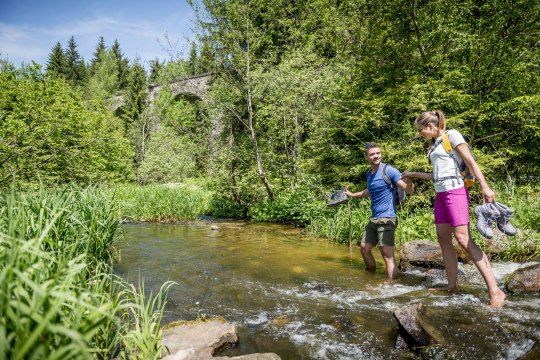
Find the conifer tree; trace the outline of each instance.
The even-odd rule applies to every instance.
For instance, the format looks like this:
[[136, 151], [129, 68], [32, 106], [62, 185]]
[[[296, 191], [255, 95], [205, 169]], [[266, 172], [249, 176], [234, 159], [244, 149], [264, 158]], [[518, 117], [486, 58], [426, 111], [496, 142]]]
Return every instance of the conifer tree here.
[[194, 75], [197, 74], [199, 69], [197, 49], [196, 42], [192, 41], [188, 60], [189, 68], [190, 75]]
[[120, 89], [126, 89], [128, 82], [127, 76], [128, 78], [129, 64], [129, 60], [125, 58], [121, 50], [120, 45], [116, 38], [111, 48], [111, 49], [115, 55], [117, 64], [118, 72], [118, 81]]
[[87, 75], [87, 71], [86, 66], [83, 59], [80, 55], [77, 49], [78, 44], [75, 41], [73, 35], [68, 42], [67, 48], [65, 52], [66, 64], [67, 67], [66, 72], [66, 77], [69, 82], [73, 85], [82, 85], [86, 81]]
[[145, 145], [149, 132], [147, 124], [148, 120], [144, 115], [144, 111], [146, 107], [147, 94], [146, 79], [146, 73], [144, 68], [137, 60], [129, 69], [127, 80], [127, 86], [124, 94], [125, 104], [125, 113], [123, 114], [125, 134], [129, 139], [135, 151], [135, 163], [139, 164], [144, 160]]
[[203, 44], [201, 49], [199, 58], [198, 63], [199, 73], [203, 73], [212, 72], [214, 69], [215, 59], [211, 47], [207, 41], [203, 41]]
[[46, 67], [46, 71], [57, 76], [61, 76], [65, 77], [67, 68], [66, 59], [64, 51], [61, 45], [58, 41], [52, 49], [48, 57], [48, 61]]
[[152, 84], [157, 83], [159, 79], [159, 76], [161, 71], [164, 67], [165, 66], [165, 62], [161, 62], [159, 58], [156, 57], [154, 60], [150, 60], [149, 63], [150, 67], [150, 71], [149, 82]]
[[95, 74], [96, 70], [96, 66], [101, 62], [104, 55], [106, 51], [106, 47], [104, 39], [103, 35], [102, 37], [101, 35], [96, 46], [96, 49], [94, 53], [93, 52], [93, 57], [91, 61], [89, 71], [90, 75], [91, 75]]

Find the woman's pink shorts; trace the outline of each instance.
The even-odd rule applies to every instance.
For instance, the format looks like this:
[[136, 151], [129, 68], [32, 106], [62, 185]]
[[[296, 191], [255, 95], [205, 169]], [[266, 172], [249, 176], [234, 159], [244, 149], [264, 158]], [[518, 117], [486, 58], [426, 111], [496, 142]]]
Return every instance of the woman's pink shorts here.
[[449, 191], [436, 193], [436, 196], [434, 206], [434, 220], [435, 224], [450, 224], [450, 226], [455, 227], [461, 225], [465, 225], [469, 224], [469, 195], [465, 186], [460, 188], [454, 189]]

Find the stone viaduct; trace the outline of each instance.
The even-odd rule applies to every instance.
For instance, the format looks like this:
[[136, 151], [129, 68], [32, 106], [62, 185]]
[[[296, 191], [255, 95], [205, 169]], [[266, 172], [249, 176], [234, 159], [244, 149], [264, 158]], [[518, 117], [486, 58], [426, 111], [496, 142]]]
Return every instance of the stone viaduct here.
[[[150, 85], [147, 88], [148, 98], [151, 104], [156, 98], [158, 93], [164, 86], [168, 86], [170, 87], [175, 98], [185, 98], [191, 101], [199, 99], [204, 99], [214, 73], [206, 73], [188, 77], [182, 79], [169, 82], [167, 85]], [[117, 112], [121, 111], [121, 107], [126, 104], [122, 94], [113, 98], [110, 105], [113, 111]]]

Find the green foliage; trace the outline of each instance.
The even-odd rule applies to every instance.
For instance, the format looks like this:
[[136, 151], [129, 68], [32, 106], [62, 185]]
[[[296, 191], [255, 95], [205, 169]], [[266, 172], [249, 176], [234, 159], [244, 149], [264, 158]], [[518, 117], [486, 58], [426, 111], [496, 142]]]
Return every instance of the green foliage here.
[[123, 117], [125, 124], [126, 133], [133, 129], [137, 132], [139, 131], [142, 115], [146, 107], [147, 96], [146, 73], [143, 67], [140, 63], [136, 63], [131, 66], [127, 75], [127, 80], [126, 89], [123, 95], [126, 104], [124, 107], [124, 112]]
[[164, 67], [165, 63], [160, 60], [157, 56], [154, 60], [150, 60], [149, 62], [150, 68], [150, 73], [149, 78], [148, 80], [150, 84], [154, 84], [158, 83], [159, 76], [161, 72], [161, 71]]
[[336, 208], [328, 208], [325, 212], [325, 216], [321, 216], [314, 218], [307, 228], [312, 235], [330, 239], [340, 243], [349, 243], [349, 231], [353, 245], [360, 242], [365, 226], [369, 219], [371, 212], [369, 201], [357, 201], [351, 200], [350, 205], [350, 227], [349, 224], [349, 209], [348, 205], [342, 205]]
[[126, 307], [125, 320], [129, 322], [133, 318], [133, 324], [122, 338], [123, 348], [120, 354], [120, 359], [140, 360], [155, 359], [153, 360], [161, 359], [166, 350], [165, 345], [161, 342], [162, 334], [162, 330], [160, 325], [166, 302], [168, 291], [175, 283], [171, 281], [165, 282], [156, 295], [151, 292], [147, 295], [145, 288], [143, 279], [139, 279], [138, 286], [130, 284], [122, 291], [120, 295], [123, 299], [122, 306]]
[[67, 65], [66, 60], [63, 49], [60, 43], [58, 41], [52, 49], [48, 57], [48, 60], [46, 68], [47, 72], [54, 76], [65, 76], [67, 69]]
[[89, 74], [90, 76], [94, 75], [96, 71], [96, 67], [100, 64], [107, 50], [106, 48], [105, 41], [103, 36], [100, 36], [100, 37], [96, 46], [96, 49], [91, 60], [89, 68]]
[[[118, 79], [119, 88], [124, 89], [129, 86], [133, 79], [130, 80], [130, 72], [133, 70], [129, 68], [129, 61], [124, 55], [121, 50], [120, 45], [116, 38], [111, 48], [111, 52], [112, 51], [116, 60]], [[136, 68], [137, 63], [133, 64]]]
[[153, 83], [161, 84], [163, 85], [175, 80], [181, 79], [191, 75], [190, 66], [188, 62], [182, 59], [178, 60], [172, 61], [160, 66], [157, 66], [155, 70], [153, 70]]
[[199, 215], [207, 213], [212, 192], [202, 188], [194, 182], [188, 182], [181, 184], [171, 184], [170, 186], [160, 185], [150, 185], [144, 186], [126, 185], [113, 187], [110, 190], [114, 195], [120, 206], [118, 217], [131, 221], [159, 221], [157, 222], [195, 220]]
[[224, 194], [222, 192], [216, 191], [212, 197], [209, 206], [207, 215], [219, 218], [247, 219], [247, 214], [248, 208], [239, 204], [232, 199], [230, 195]]
[[506, 252], [505, 256], [510, 259], [515, 260], [523, 260], [540, 257], [540, 186], [536, 183], [523, 186], [508, 185], [508, 183], [499, 183], [495, 188], [497, 200], [513, 209], [514, 213], [510, 221], [518, 230], [516, 237], [508, 237], [509, 246]]
[[105, 102], [106, 100], [114, 97], [117, 93], [119, 89], [118, 78], [118, 71], [115, 57], [113, 52], [109, 50], [110, 51], [103, 50], [99, 55], [99, 61], [96, 61], [93, 65], [92, 73], [84, 90], [86, 100], [87, 99], [100, 100]]
[[282, 192], [278, 193], [274, 201], [264, 200], [255, 204], [249, 208], [248, 217], [255, 221], [290, 222], [300, 225], [304, 225], [309, 224], [312, 220], [325, 214], [325, 203], [315, 193], [308, 191], [298, 191], [294, 192]]
[[66, 70], [65, 77], [68, 82], [74, 86], [83, 86], [87, 79], [87, 69], [84, 60], [80, 55], [77, 49], [78, 45], [75, 41], [73, 36], [69, 39], [66, 50], [64, 52], [66, 63]]
[[24, 359], [28, 358], [53, 359], [106, 359], [115, 358], [120, 350], [131, 355], [144, 354], [142, 358], [156, 358], [161, 355], [159, 325], [167, 288], [171, 285], [166, 282], [157, 296], [145, 297], [144, 291], [129, 291], [130, 287], [112, 274], [113, 244], [119, 234], [118, 223], [113, 216], [116, 212], [116, 204], [95, 188], [82, 189], [73, 187], [24, 193], [8, 192], [0, 194], [0, 311], [3, 315], [0, 324], [0, 359]]
[[0, 185], [5, 186], [14, 181], [19, 184], [37, 183], [39, 178], [46, 183], [77, 182], [81, 183], [106, 182], [130, 179], [133, 174], [129, 162], [130, 150], [120, 130], [120, 125], [104, 105], [96, 102], [84, 102], [80, 94], [61, 79], [44, 77], [40, 71], [39, 66], [35, 65], [16, 70], [5, 68], [0, 72], [0, 120], [2, 124], [0, 130]]
[[188, 178], [195, 177], [199, 172], [196, 166], [196, 157], [200, 147], [187, 136], [178, 136], [170, 127], [163, 127], [153, 135], [148, 142], [148, 149], [144, 160], [139, 167], [137, 176], [139, 183], [143, 184], [152, 183], [174, 183], [181, 182]]
[[151, 110], [145, 115], [148, 120], [146, 127], [146, 138], [144, 158], [138, 169], [138, 179], [141, 184], [149, 183], [180, 182], [187, 178], [203, 175], [207, 167], [208, 151], [208, 130], [207, 119], [200, 116], [197, 105], [183, 100], [175, 100], [173, 94], [167, 87], [159, 92]]

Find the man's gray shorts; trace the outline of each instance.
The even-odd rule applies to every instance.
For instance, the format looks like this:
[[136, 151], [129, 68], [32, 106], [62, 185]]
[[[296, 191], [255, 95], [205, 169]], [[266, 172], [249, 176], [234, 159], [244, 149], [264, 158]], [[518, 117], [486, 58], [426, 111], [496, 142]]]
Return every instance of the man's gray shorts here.
[[365, 231], [362, 238], [361, 243], [367, 243], [376, 246], [379, 242], [381, 246], [394, 246], [395, 240], [395, 230], [397, 226], [398, 222], [397, 218], [370, 218], [370, 220], [366, 226]]

